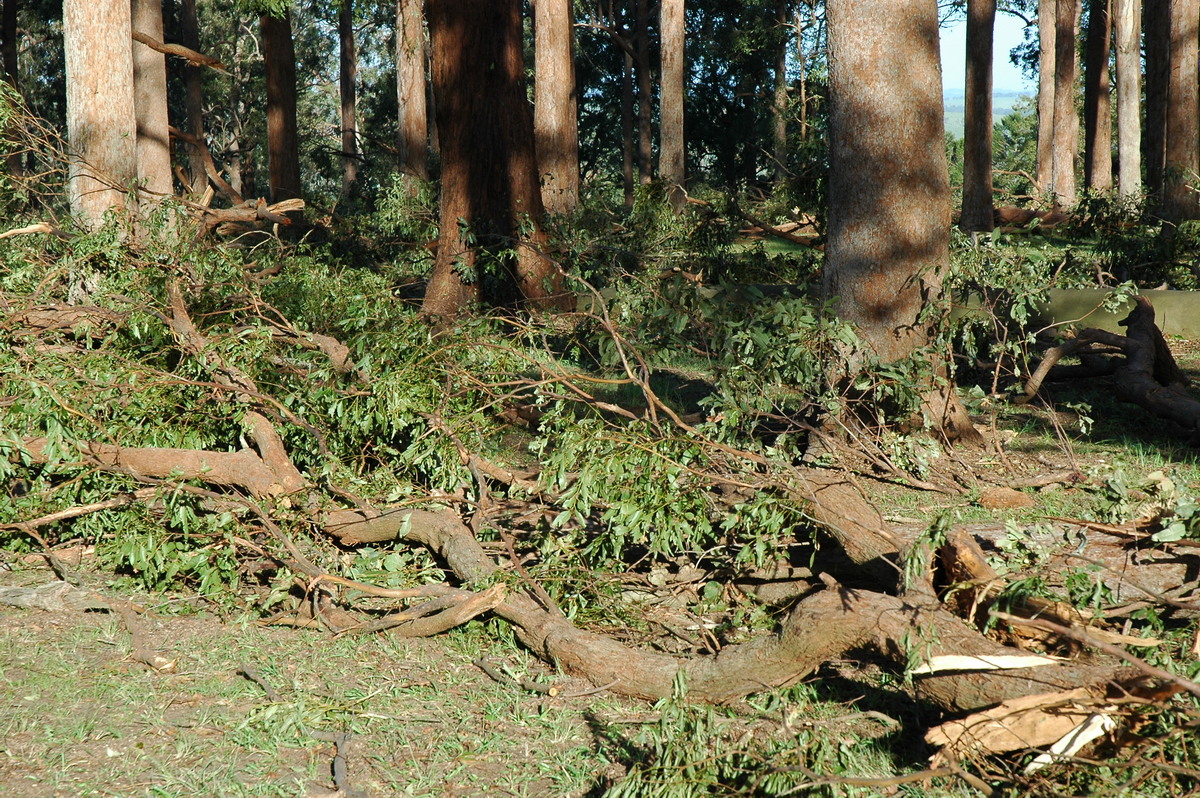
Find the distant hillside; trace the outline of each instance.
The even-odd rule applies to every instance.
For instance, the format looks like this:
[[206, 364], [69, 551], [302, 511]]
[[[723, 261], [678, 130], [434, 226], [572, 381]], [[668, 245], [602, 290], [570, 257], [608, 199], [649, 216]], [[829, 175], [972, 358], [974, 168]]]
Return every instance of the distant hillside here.
[[[957, 138], [962, 138], [964, 134], [964, 91], [959, 88], [945, 91], [944, 96], [945, 126], [947, 131]], [[1013, 107], [1020, 98], [1028, 96], [1028, 92], [998, 92], [993, 94], [993, 111], [994, 119], [998, 120], [1012, 111]]]

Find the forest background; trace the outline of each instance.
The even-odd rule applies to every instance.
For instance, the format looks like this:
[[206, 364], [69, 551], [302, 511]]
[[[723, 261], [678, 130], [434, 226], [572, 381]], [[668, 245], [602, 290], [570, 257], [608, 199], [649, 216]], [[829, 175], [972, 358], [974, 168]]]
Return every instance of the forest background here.
[[[498, 2], [482, 0], [317, 3], [4, 0], [0, 22], [3, 229], [0, 233], [0, 524], [6, 604], [0, 623], [7, 647], [0, 788], [11, 794], [220, 794], [871, 795], [1186, 794], [1200, 788], [1196, 542], [1200, 537], [1195, 287], [1200, 276], [1198, 3], [1032, 0]], [[993, 119], [991, 31], [996, 12], [1022, 23], [1011, 61], [1037, 89]], [[962, 136], [948, 135], [937, 32], [967, 19]]]

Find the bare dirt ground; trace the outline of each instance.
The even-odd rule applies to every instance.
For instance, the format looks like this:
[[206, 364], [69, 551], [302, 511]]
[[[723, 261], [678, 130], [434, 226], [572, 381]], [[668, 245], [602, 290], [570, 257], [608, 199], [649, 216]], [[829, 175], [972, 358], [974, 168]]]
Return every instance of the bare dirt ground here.
[[[0, 650], [5, 651], [0, 688], [0, 794], [17, 798], [52, 796], [314, 796], [334, 794], [336, 765], [344, 795], [584, 795], [618, 775], [596, 758], [590, 715], [624, 718], [646, 708], [586, 693], [589, 686], [549, 675], [541, 665], [507, 646], [491, 663], [495, 668], [553, 683], [561, 695], [553, 697], [494, 682], [471, 663], [493, 635], [469, 628], [435, 640], [400, 640], [383, 635], [333, 640], [326, 632], [273, 628], [201, 615], [172, 615], [170, 604], [149, 608], [138, 618], [145, 640], [174, 665], [173, 672], [157, 672], [131, 658], [131, 636], [117, 613], [0, 609]], [[40, 568], [2, 575], [4, 584], [54, 581], [50, 570]], [[277, 695], [272, 697], [240, 671], [248, 665]]]

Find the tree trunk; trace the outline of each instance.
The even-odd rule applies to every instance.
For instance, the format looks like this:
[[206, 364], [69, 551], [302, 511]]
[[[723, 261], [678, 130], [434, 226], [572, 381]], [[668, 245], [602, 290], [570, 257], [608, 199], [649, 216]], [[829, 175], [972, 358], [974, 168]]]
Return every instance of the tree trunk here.
[[651, 128], [652, 104], [649, 31], [648, 27], [648, 0], [637, 0], [635, 23], [635, 40], [638, 110], [638, 161], [639, 179], [642, 184], [649, 184], [653, 179], [652, 152], [652, 132]]
[[[203, 95], [201, 67], [188, 63], [183, 67], [185, 82], [185, 103], [189, 133], [198, 141], [205, 141], [205, 135], [203, 113]], [[200, 52], [199, 31], [195, 0], [182, 0], [180, 7], [180, 23], [181, 45]], [[188, 147], [188, 156], [190, 179], [189, 191], [194, 194], [201, 194], [208, 182], [203, 157], [197, 149]]]
[[578, 128], [571, 0], [537, 0], [535, 4], [535, 89], [534, 130], [538, 168], [541, 176], [543, 204], [547, 212], [554, 214], [572, 213], [578, 206], [580, 185]]
[[661, 0], [660, 11], [661, 92], [660, 99], [660, 175], [667, 185], [668, 199], [677, 212], [681, 210], [686, 201], [685, 144], [684, 132], [685, 56], [685, 0]]
[[1109, 65], [1111, 50], [1111, 0], [1090, 0], [1086, 48], [1085, 91], [1084, 102], [1085, 142], [1084, 178], [1086, 187], [1100, 191], [1109, 191], [1112, 186], [1111, 123]]
[[264, 64], [266, 73], [268, 142], [268, 159], [270, 179], [270, 199], [274, 202], [301, 196], [301, 186], [297, 126], [296, 62], [289, 13], [285, 11], [281, 18], [266, 14], [260, 15], [260, 26]]
[[1173, 224], [1198, 217], [1200, 209], [1196, 193], [1191, 186], [1200, 170], [1200, 152], [1197, 147], [1200, 113], [1200, 86], [1197, 73], [1198, 23], [1200, 19], [1200, 0], [1170, 0], [1170, 54], [1166, 122], [1165, 160], [1162, 218]]
[[1080, 0], [1058, 0], [1055, 27], [1055, 76], [1053, 130], [1054, 163], [1053, 168], [1052, 189], [1056, 206], [1069, 207], [1075, 203], [1077, 190], [1075, 163], [1078, 150], [1078, 116], [1075, 105], [1077, 68], [1076, 39], [1081, 10]]
[[398, 129], [401, 172], [424, 181], [429, 179], [428, 118], [426, 98], [425, 41], [421, 0], [399, 0], [397, 7], [397, 80], [399, 124]]
[[787, 127], [788, 93], [789, 86], [787, 73], [791, 9], [789, 0], [778, 0], [776, 11], [776, 24], [779, 38], [777, 42], [773, 68], [774, 86], [772, 108], [772, 155], [775, 182], [781, 182], [787, 175]]
[[[18, 77], [17, 14], [19, 4], [18, 0], [3, 0], [0, 16], [0, 69], [3, 78], [19, 93], [20, 89]], [[6, 170], [11, 175], [18, 175], [23, 172], [21, 154], [13, 153], [6, 157]]]
[[950, 188], [944, 147], [928, 144], [944, 141], [936, 0], [828, 0], [830, 127], [829, 212], [825, 275], [825, 295], [835, 299], [838, 315], [857, 324], [859, 334], [885, 363], [902, 359], [928, 342], [928, 328], [917, 319], [926, 303], [939, 296], [942, 276], [949, 263]]
[[1051, 191], [1054, 167], [1055, 49], [1056, 16], [1058, 0], [1039, 0], [1038, 9], [1039, 59], [1038, 65], [1039, 85], [1037, 106], [1038, 120], [1036, 177], [1039, 190], [1044, 193]]
[[1140, 42], [1141, 0], [1116, 0], [1114, 7], [1115, 16], [1117, 91], [1118, 165], [1118, 185], [1121, 198], [1135, 196], [1141, 189], [1141, 127], [1140, 120], [1141, 98], [1141, 53]]
[[0, 16], [0, 68], [2, 68], [4, 78], [14, 87], [18, 87], [18, 75], [17, 14], [20, 0], [3, 0]]
[[356, 84], [358, 67], [355, 41], [353, 0], [341, 0], [338, 16], [339, 54], [339, 76], [342, 164], [342, 198], [349, 198], [356, 184], [358, 173], [358, 142]]
[[[445, 321], [463, 312], [473, 300], [508, 306], [523, 299], [537, 306], [550, 306], [565, 300], [556, 266], [534, 249], [543, 240], [537, 226], [543, 212], [534, 151], [532, 114], [526, 92], [519, 0], [428, 0], [427, 11], [433, 46], [432, 76], [441, 154], [440, 236], [437, 256], [422, 308], [424, 315]], [[477, 258], [477, 248], [488, 253], [488, 258]]]
[[1143, 24], [1145, 55], [1145, 118], [1144, 122], [1142, 152], [1145, 163], [1145, 184], [1148, 193], [1155, 197], [1158, 202], [1162, 202], [1165, 161], [1167, 101], [1170, 65], [1170, 23], [1168, 0], [1151, 0], [1143, 4]]
[[993, 230], [992, 138], [993, 36], [996, 5], [995, 0], [968, 0], [967, 41], [963, 194], [960, 227], [966, 231], [989, 231]]
[[71, 209], [86, 226], [99, 227], [107, 210], [130, 210], [127, 199], [137, 177], [136, 122], [134, 99], [131, 12], [130, 0], [64, 0], [63, 11], [69, 163], [69, 192]]
[[[137, 138], [137, 173], [140, 186], [153, 195], [168, 196], [173, 194], [167, 96], [166, 62], [164, 54], [136, 41], [132, 44]], [[132, 0], [132, 29], [163, 42], [162, 0]]]
[[635, 148], [634, 135], [634, 60], [631, 54], [624, 52], [623, 59], [621, 112], [622, 124], [622, 174], [624, 205], [632, 208], [634, 197], [634, 152]]

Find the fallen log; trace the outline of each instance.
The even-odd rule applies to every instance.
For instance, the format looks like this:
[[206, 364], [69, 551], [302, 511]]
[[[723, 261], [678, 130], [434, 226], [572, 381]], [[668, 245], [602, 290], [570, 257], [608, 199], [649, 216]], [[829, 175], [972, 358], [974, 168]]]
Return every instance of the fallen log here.
[[1054, 373], [1054, 367], [1058, 359], [1068, 354], [1085, 354], [1091, 352], [1091, 344], [1097, 343], [1119, 350], [1126, 358], [1113, 369], [1115, 394], [1121, 399], [1140, 406], [1157, 417], [1171, 421], [1192, 432], [1200, 431], [1200, 401], [1187, 389], [1190, 381], [1176, 363], [1155, 321], [1155, 310], [1147, 297], [1139, 296], [1129, 316], [1120, 323], [1128, 329], [1125, 336], [1090, 327], [1078, 333], [1073, 339], [1051, 351], [1026, 383], [1025, 392], [1027, 399], [1036, 395], [1043, 381]]

